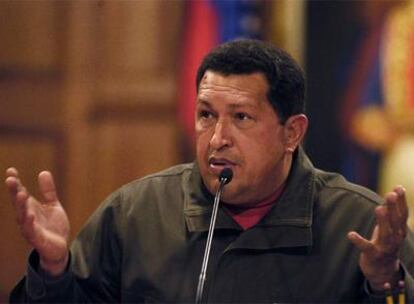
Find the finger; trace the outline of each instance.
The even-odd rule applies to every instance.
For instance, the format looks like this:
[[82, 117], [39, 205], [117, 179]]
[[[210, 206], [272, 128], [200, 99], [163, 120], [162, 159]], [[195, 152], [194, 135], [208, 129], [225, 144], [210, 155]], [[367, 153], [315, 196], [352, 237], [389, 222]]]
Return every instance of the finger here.
[[14, 202], [14, 206], [16, 211], [16, 219], [19, 225], [23, 224], [25, 219], [27, 216], [28, 205], [28, 201], [30, 197], [27, 191], [21, 191], [17, 193], [16, 198]]
[[386, 241], [388, 237], [392, 234], [392, 231], [387, 211], [387, 207], [386, 205], [382, 205], [375, 208], [375, 214], [378, 227], [378, 239], [382, 242]]
[[401, 186], [397, 186], [399, 187], [394, 188], [394, 191], [389, 193], [385, 196], [387, 209], [389, 220], [393, 235], [399, 240], [405, 237], [407, 233], [407, 229], [408, 209], [405, 197], [405, 189]]
[[6, 181], [12, 179], [10, 180], [15, 180], [17, 182], [17, 186], [20, 187], [22, 187], [22, 185], [20, 181], [18, 172], [16, 168], [12, 167], [11, 167], [6, 170]]
[[11, 167], [6, 170], [6, 178], [5, 183], [8, 190], [13, 199], [15, 199], [14, 198], [18, 191], [19, 191], [25, 188], [24, 187], [21, 182], [18, 175], [18, 171], [15, 168]]
[[397, 195], [398, 196], [397, 201], [398, 208], [401, 215], [404, 220], [405, 221], [404, 226], [406, 226], [406, 222], [408, 218], [409, 211], [408, 210], [408, 206], [406, 198], [406, 189], [402, 186], [397, 186], [394, 190], [394, 191]]
[[394, 189], [394, 190], [397, 194], [397, 207], [399, 211], [400, 217], [400, 223], [399, 221], [400, 228], [400, 237], [405, 238], [407, 234], [407, 228], [408, 230], [407, 224], [409, 212], [406, 197], [406, 191], [404, 187], [400, 186], [399, 186]]
[[14, 201], [16, 196], [18, 192], [18, 181], [16, 177], [11, 177], [11, 176], [6, 178], [5, 183], [9, 193], [13, 201]]
[[24, 221], [20, 227], [21, 231], [22, 234], [25, 238], [31, 245], [37, 249], [37, 240], [40, 234], [36, 232], [35, 225], [35, 217], [34, 213], [30, 212], [26, 215], [26, 216]]
[[390, 233], [395, 234], [401, 234], [403, 220], [399, 208], [397, 200], [398, 200], [398, 194], [395, 192], [391, 192], [387, 194], [386, 193], [384, 206], [385, 208], [385, 212], [387, 216], [389, 227], [390, 225]]
[[367, 252], [373, 250], [374, 247], [372, 243], [368, 240], [362, 237], [361, 235], [354, 231], [350, 231], [347, 236], [350, 241], [362, 252]]
[[[18, 171], [14, 168], [7, 168], [6, 173], [7, 177], [5, 182], [11, 196], [16, 213], [16, 220], [19, 225], [23, 235], [27, 239], [31, 238], [31, 235], [33, 235], [33, 229], [28, 228], [33, 226], [35, 215], [35, 210], [30, 207], [30, 202], [37, 203], [34, 198], [30, 196], [30, 195], [26, 189], [21, 183], [18, 177]], [[30, 234], [30, 229], [32, 231]]]
[[12, 200], [15, 204], [16, 200], [16, 198], [19, 192], [27, 193], [27, 191], [25, 187], [20, 184], [18, 180], [13, 177], [8, 177], [5, 182], [10, 196]]
[[44, 171], [39, 174], [38, 179], [38, 183], [40, 191], [45, 199], [45, 203], [49, 203], [54, 202], [58, 200], [55, 186], [52, 174], [48, 171]]
[[7, 169], [6, 172], [6, 176], [11, 177], [9, 176], [18, 177], [18, 172], [16, 168], [12, 167], [11, 167]]
[[376, 214], [378, 230], [378, 237], [376, 243], [375, 241], [375, 246], [382, 249], [378, 249], [384, 254], [393, 255], [397, 253], [401, 244], [402, 239], [400, 236], [396, 237], [400, 233], [392, 230], [390, 223], [389, 217], [386, 211], [386, 206], [381, 206], [376, 208]]
[[36, 205], [40, 203], [30, 195], [22, 205], [21, 221], [19, 224], [21, 232], [24, 237], [33, 247], [37, 249], [43, 244], [42, 238], [42, 230], [38, 223], [39, 216]]

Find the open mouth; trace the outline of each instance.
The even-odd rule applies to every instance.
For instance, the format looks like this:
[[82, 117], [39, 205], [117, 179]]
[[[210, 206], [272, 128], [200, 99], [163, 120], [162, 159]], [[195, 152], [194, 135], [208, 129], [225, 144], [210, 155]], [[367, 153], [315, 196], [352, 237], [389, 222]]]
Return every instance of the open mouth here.
[[209, 167], [210, 169], [213, 173], [218, 175], [223, 169], [229, 167], [229, 168], [233, 168], [236, 164], [233, 162], [227, 159], [223, 158], [219, 158], [211, 157], [209, 160]]

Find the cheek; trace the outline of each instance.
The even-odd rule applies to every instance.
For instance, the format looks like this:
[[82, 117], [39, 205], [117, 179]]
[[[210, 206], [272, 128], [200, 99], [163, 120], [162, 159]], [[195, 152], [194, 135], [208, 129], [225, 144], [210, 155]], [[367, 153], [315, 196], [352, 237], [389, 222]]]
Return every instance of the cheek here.
[[261, 170], [265, 170], [276, 163], [281, 157], [284, 153], [284, 146], [280, 138], [273, 136], [258, 136], [254, 138], [257, 140], [250, 140], [245, 146], [245, 157], [247, 161], [248, 165], [252, 171]]
[[207, 160], [209, 148], [209, 140], [208, 133], [207, 135], [205, 131], [201, 133], [197, 133], [196, 136], [196, 157], [198, 161], [200, 166], [205, 166], [206, 164], [205, 163]]
[[201, 152], [206, 150], [208, 147], [208, 142], [207, 137], [205, 133], [197, 133], [196, 136], [196, 146], [197, 152]]

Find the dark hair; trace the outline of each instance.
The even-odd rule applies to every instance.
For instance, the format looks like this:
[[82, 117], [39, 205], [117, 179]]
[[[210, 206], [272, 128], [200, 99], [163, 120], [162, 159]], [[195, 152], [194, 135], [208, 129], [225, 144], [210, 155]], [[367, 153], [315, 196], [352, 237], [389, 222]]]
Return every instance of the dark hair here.
[[217, 72], [224, 75], [241, 74], [249, 74], [257, 72], [262, 72], [265, 76], [269, 85], [268, 99], [270, 103], [275, 110], [283, 125], [290, 116], [305, 112], [305, 79], [304, 72], [289, 54], [269, 43], [257, 40], [245, 39], [241, 39], [228, 42], [220, 45], [212, 50], [203, 60], [197, 71], [196, 84], [197, 92], [202, 78], [207, 70]]

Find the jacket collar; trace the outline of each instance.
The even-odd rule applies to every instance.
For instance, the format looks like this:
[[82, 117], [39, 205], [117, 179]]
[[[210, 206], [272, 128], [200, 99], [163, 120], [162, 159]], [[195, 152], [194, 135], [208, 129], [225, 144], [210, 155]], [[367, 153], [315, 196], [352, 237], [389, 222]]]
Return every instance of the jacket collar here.
[[[188, 195], [185, 195], [184, 200], [184, 213], [189, 232], [199, 232], [208, 231], [213, 207], [214, 197], [207, 189], [203, 183], [199, 170], [198, 164], [194, 163], [193, 169], [188, 181], [186, 188], [189, 189]], [[215, 229], [231, 229], [242, 230], [240, 226], [219, 206], [219, 208], [217, 216]]]
[[[312, 232], [311, 232], [313, 209], [314, 193], [314, 173], [315, 169], [301, 147], [300, 147], [295, 154], [285, 188], [277, 203], [270, 211], [257, 225], [242, 233], [237, 241], [232, 246], [255, 249], [262, 249], [286, 247], [312, 246]], [[189, 232], [199, 232], [208, 231], [214, 196], [208, 192], [202, 181], [199, 170], [198, 165], [195, 163], [187, 185], [189, 190], [188, 195], [185, 196], [184, 205], [184, 214]], [[221, 208], [219, 208], [216, 224], [216, 230], [227, 229], [238, 230], [242, 230], [238, 224]]]

